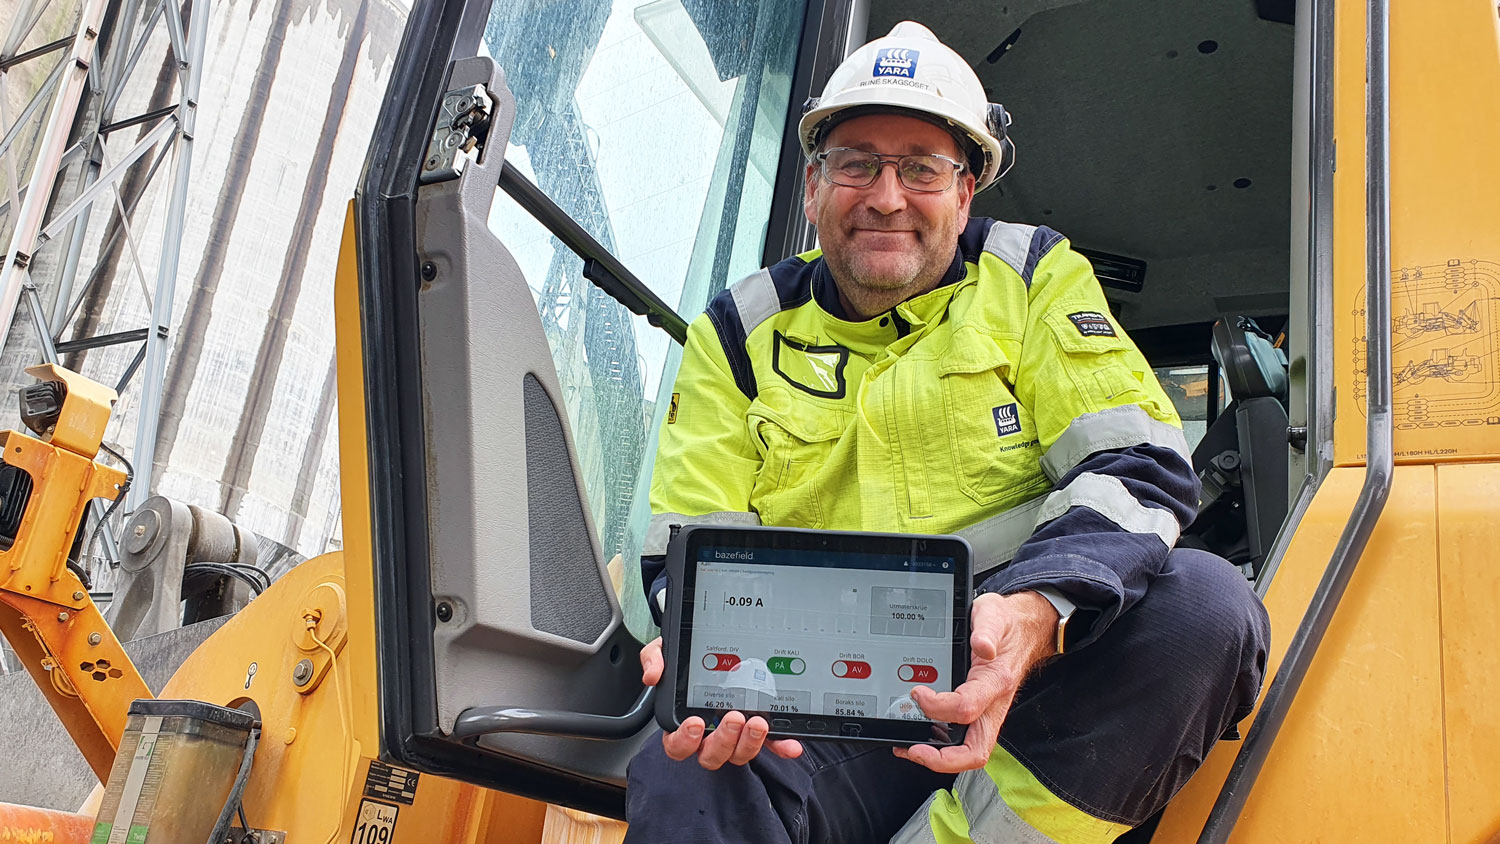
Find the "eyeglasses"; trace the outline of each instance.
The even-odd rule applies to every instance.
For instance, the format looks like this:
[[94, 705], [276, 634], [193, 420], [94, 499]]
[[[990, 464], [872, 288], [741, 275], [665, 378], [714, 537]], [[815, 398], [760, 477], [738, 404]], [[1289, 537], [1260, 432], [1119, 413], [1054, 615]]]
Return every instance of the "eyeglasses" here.
[[952, 186], [958, 173], [965, 169], [966, 165], [943, 155], [929, 154], [894, 156], [875, 153], [849, 148], [834, 148], [815, 155], [824, 178], [834, 184], [850, 187], [865, 187], [875, 183], [884, 164], [894, 164], [900, 183], [907, 189], [919, 192], [942, 192]]

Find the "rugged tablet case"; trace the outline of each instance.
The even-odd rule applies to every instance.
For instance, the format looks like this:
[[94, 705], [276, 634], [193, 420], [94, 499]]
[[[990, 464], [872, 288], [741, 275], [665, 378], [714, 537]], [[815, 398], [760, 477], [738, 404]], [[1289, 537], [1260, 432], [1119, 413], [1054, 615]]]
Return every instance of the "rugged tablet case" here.
[[[655, 698], [655, 713], [657, 722], [665, 732], [673, 732], [682, 726], [676, 710], [677, 695], [678, 653], [680, 631], [681, 587], [685, 582], [686, 554], [691, 534], [697, 530], [781, 531], [816, 534], [823, 533], [857, 536], [866, 534], [886, 539], [897, 537], [955, 539], [968, 546], [967, 541], [955, 536], [918, 537], [914, 535], [843, 531], [819, 531], [807, 529], [712, 525], [673, 525], [665, 558], [667, 581], [665, 605], [662, 609], [662, 636], [664, 667]], [[799, 733], [783, 733], [773, 730], [770, 737], [803, 740], [834, 740], [864, 742], [903, 746], [915, 743], [866, 736], [857, 737]], [[967, 596], [966, 606], [972, 606], [973, 590], [973, 557], [970, 549], [963, 585]], [[935, 747], [963, 744], [968, 725], [952, 724], [954, 733], [947, 742], [928, 742]], [[963, 651], [967, 659], [968, 651], [966, 642]]]
[[681, 601], [680, 590], [683, 578], [687, 543], [685, 536], [695, 528], [673, 525], [666, 555], [667, 585], [661, 623], [664, 665], [663, 673], [657, 684], [657, 693], [655, 697], [656, 720], [664, 731], [671, 732], [682, 726], [676, 715], [678, 657], [677, 651], [680, 628], [679, 614]]

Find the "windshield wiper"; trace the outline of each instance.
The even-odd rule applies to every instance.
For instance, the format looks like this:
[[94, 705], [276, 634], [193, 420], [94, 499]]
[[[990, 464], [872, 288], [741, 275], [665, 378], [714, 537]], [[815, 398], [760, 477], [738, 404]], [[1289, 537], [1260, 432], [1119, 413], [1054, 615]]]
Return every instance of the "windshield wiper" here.
[[686, 321], [664, 302], [614, 256], [536, 186], [507, 161], [502, 163], [497, 185], [567, 247], [584, 261], [583, 276], [634, 313], [645, 317], [648, 323], [663, 330], [680, 344], [685, 344], [688, 326]]

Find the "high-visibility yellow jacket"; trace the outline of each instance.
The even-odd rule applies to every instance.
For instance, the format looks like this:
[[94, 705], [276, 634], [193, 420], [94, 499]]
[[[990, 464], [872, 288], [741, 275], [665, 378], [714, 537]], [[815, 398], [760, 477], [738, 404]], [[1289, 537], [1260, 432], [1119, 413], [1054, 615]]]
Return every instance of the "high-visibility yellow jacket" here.
[[1143, 594], [1180, 532], [1195, 516], [1199, 491], [1177, 413], [1144, 358], [1114, 320], [1089, 262], [1049, 229], [974, 218], [961, 235], [951, 267], [936, 288], [868, 321], [845, 320], [831, 274], [816, 250], [752, 274], [718, 296], [692, 324], [660, 438], [651, 489], [652, 522], [643, 551], [643, 580], [653, 598], [665, 587], [661, 560], [672, 523], [738, 523], [889, 532], [958, 533], [974, 544], [979, 591], [1059, 593], [1081, 609], [1070, 626], [1081, 647]]

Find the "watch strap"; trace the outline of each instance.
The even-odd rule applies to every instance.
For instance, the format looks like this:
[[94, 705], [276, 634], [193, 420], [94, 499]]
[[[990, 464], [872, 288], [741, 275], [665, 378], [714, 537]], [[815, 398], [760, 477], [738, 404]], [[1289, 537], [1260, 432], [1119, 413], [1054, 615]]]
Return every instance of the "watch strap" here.
[[1053, 587], [1041, 586], [1033, 590], [1047, 600], [1058, 613], [1059, 617], [1057, 625], [1054, 656], [1065, 654], [1067, 625], [1077, 608], [1075, 604]]

